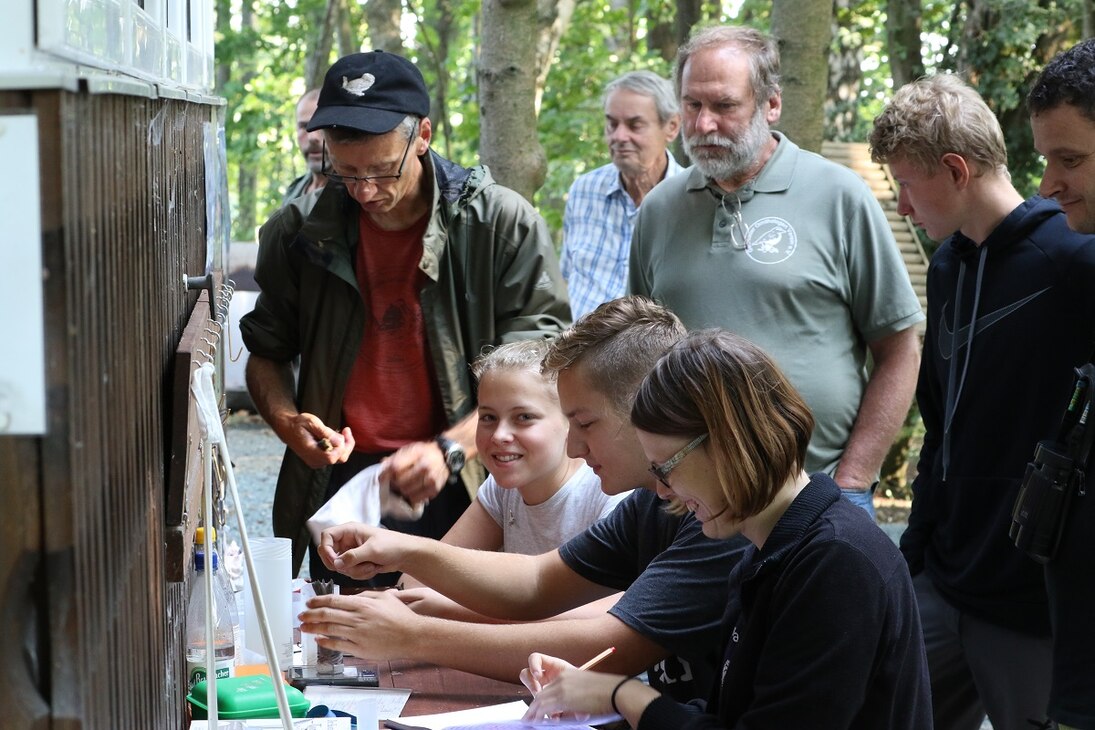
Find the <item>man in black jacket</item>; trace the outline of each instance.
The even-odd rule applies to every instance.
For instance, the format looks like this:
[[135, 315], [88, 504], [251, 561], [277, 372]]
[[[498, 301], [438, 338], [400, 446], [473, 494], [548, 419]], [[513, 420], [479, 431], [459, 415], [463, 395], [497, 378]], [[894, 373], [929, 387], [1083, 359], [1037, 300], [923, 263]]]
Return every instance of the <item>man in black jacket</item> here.
[[[1065, 213], [1071, 230], [1095, 235], [1095, 39], [1089, 39], [1052, 59], [1035, 84], [1028, 98], [1035, 147], [1044, 157], [1047, 164], [1039, 192], [1058, 201]], [[1095, 510], [1090, 493], [1073, 498], [1072, 509], [1057, 557], [1045, 567], [1054, 637], [1053, 670], [1049, 715], [1066, 727], [1095, 730], [1095, 625], [1090, 618], [1095, 601], [1095, 583], [1090, 570], [1095, 549]], [[1095, 324], [1089, 318], [1079, 337], [1090, 353]]]
[[986, 712], [995, 730], [1017, 730], [1046, 722], [1052, 655], [1046, 592], [1041, 568], [1011, 544], [1008, 533], [1019, 484], [1035, 443], [1054, 430], [1071, 391], [1073, 367], [1087, 359], [1095, 304], [1095, 239], [1071, 232], [1057, 203], [1035, 196], [1025, 201], [1010, 182], [1003, 136], [998, 122], [979, 95], [953, 75], [940, 75], [903, 86], [875, 122], [870, 141], [875, 160], [888, 162], [900, 189], [898, 210], [942, 244], [932, 259], [928, 276], [928, 319], [916, 398], [926, 427], [908, 528], [900, 541], [917, 589], [931, 679], [936, 729], [978, 730]]

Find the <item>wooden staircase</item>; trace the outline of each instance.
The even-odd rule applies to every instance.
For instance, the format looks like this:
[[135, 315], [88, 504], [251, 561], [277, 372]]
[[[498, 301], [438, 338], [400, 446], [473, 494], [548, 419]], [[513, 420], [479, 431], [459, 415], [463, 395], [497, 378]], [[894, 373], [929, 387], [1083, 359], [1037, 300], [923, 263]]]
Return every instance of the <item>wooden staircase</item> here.
[[865, 180], [884, 210], [900, 250], [912, 284], [922, 308], [926, 313], [926, 280], [928, 259], [911, 221], [897, 213], [897, 187], [886, 166], [872, 162], [867, 143], [837, 142], [827, 141], [822, 144], [822, 154], [828, 159], [846, 166], [856, 172]]

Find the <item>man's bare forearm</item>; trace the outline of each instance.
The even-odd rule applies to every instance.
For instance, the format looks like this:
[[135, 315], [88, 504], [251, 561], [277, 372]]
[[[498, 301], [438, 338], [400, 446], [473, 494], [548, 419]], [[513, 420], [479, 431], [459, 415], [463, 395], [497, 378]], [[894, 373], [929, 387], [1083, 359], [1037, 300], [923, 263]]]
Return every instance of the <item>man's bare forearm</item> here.
[[869, 486], [873, 481], [906, 416], [914, 394], [920, 361], [919, 340], [914, 328], [909, 328], [871, 345], [871, 351], [875, 361], [870, 380], [867, 385], [852, 432], [835, 474], [835, 481], [844, 488], [860, 488]]
[[256, 408], [265, 421], [281, 436], [279, 429], [284, 427], [286, 416], [290, 417], [299, 413], [293, 394], [294, 387], [292, 368], [289, 363], [283, 363], [257, 356], [250, 355], [246, 368], [246, 381], [249, 393]]
[[539, 556], [463, 549], [435, 541], [416, 540], [414, 549], [407, 552], [399, 564], [401, 569], [413, 575], [424, 584], [473, 611], [492, 617], [518, 621], [534, 621], [550, 617], [608, 594], [611, 590], [585, 580], [566, 567], [557, 551]]

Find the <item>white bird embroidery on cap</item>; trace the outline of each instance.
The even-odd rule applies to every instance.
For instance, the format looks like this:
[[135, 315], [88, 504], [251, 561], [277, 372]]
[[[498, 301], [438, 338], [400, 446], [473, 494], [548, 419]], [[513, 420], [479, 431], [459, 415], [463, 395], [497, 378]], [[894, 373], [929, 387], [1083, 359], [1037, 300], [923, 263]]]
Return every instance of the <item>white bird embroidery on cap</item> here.
[[344, 90], [356, 96], [363, 96], [368, 89], [375, 83], [375, 77], [369, 73], [364, 73], [361, 77], [350, 80], [342, 76], [342, 86]]

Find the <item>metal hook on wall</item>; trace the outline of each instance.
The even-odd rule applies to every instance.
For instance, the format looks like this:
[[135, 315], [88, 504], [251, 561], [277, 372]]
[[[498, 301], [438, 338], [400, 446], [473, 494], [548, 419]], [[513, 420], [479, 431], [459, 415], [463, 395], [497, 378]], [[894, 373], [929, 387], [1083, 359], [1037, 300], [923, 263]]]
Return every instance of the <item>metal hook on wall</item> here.
[[201, 276], [190, 276], [184, 275], [183, 280], [184, 284], [188, 290], [200, 289], [204, 289], [208, 291], [210, 313], [211, 319], [216, 319], [219, 311], [218, 299], [212, 273]]
[[[221, 322], [216, 323], [218, 327], [224, 330], [222, 322], [230, 322], [230, 304], [235, 291], [235, 282], [231, 279], [226, 279], [222, 284], [221, 312], [222, 314]], [[244, 353], [245, 349], [242, 345], [233, 354], [231, 343], [232, 330], [230, 328], [224, 332], [226, 348], [226, 353], [230, 361], [234, 363], [239, 361]]]
[[217, 344], [214, 342], [203, 336], [199, 338], [209, 346], [209, 361], [212, 362], [215, 356], [217, 348]]

